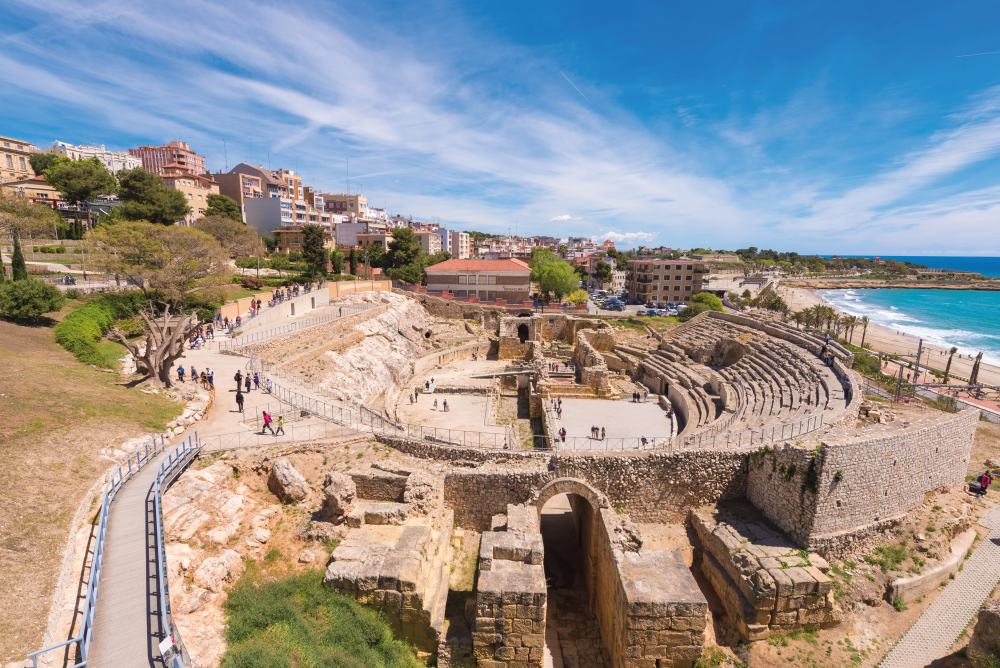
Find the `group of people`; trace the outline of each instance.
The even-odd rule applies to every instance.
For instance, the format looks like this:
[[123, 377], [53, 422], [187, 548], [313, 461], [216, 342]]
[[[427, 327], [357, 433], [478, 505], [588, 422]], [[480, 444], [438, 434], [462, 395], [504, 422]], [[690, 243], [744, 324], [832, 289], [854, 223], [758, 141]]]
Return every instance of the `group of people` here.
[[[244, 413], [244, 405], [245, 399], [244, 392], [249, 393], [252, 389], [261, 390], [261, 378], [258, 372], [248, 373], [244, 375], [240, 369], [234, 374], [234, 378], [236, 385], [236, 399], [237, 408], [240, 413]], [[269, 378], [264, 380], [264, 391], [269, 394], [272, 392], [272, 383]]]
[[212, 323], [199, 325], [197, 328], [191, 335], [188, 344], [190, 349], [200, 348], [208, 340], [214, 340], [214, 336], [215, 330]]
[[227, 316], [222, 318], [221, 314], [217, 314], [216, 319], [216, 325], [222, 328], [231, 335], [242, 325], [242, 317], [238, 315], [233, 319], [231, 319]]
[[204, 389], [209, 390], [214, 389], [214, 371], [210, 369], [204, 369], [199, 372], [193, 365], [190, 369], [190, 371], [186, 370], [184, 366], [180, 365], [177, 369], [177, 377], [179, 382], [184, 383], [188, 378], [193, 382], [199, 383]]
[[633, 391], [631, 399], [633, 403], [639, 403], [643, 401], [645, 396], [643, 392], [637, 391]]
[[[442, 408], [443, 412], [449, 412], [449, 406], [447, 400], [448, 399], [444, 399]], [[435, 397], [433, 404], [434, 410], [438, 410], [438, 401]]]
[[262, 306], [262, 302], [259, 298], [257, 299], [251, 299], [251, 303], [249, 309], [249, 313], [251, 318], [256, 317], [259, 313]]
[[604, 427], [592, 426], [591, 429], [591, 438], [596, 439], [603, 441], [606, 440], [606, 430]]
[[279, 415], [276, 422], [272, 417], [268, 411], [264, 410], [262, 413], [262, 418], [263, 426], [260, 432], [262, 436], [266, 431], [270, 431], [271, 434], [275, 436], [285, 434], [283, 416]]
[[977, 480], [978, 486], [973, 486], [973, 492], [979, 496], [985, 496], [993, 480], [993, 476], [991, 470], [985, 470], [979, 477]]
[[560, 396], [556, 398], [552, 399], [552, 408], [556, 414], [557, 418], [561, 418], [562, 414], [562, 400]]
[[548, 372], [559, 372], [561, 366], [563, 372], [572, 369], [571, 362], [567, 361], [561, 362], [548, 362]]

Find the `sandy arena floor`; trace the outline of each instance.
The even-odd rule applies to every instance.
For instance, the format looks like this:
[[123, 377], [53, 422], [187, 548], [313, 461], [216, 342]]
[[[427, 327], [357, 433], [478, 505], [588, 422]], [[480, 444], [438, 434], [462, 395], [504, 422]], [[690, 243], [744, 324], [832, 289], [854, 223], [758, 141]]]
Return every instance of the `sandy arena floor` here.
[[589, 438], [591, 426], [603, 427], [606, 432], [606, 445], [612, 449], [637, 449], [640, 437], [646, 437], [649, 441], [669, 439], [671, 432], [671, 424], [665, 411], [653, 402], [634, 403], [627, 400], [578, 399], [564, 398], [562, 402], [562, 417], [556, 421], [556, 428], [566, 428], [567, 440], [559, 445], [561, 449], [585, 450], [599, 448], [601, 441]]

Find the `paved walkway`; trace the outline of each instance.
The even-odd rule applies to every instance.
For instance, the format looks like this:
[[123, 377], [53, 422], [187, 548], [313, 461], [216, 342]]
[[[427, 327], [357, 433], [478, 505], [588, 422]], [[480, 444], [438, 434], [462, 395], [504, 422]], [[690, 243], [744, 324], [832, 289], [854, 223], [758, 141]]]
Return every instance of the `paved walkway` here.
[[964, 567], [923, 613], [881, 663], [881, 668], [922, 668], [934, 661], [948, 655], [951, 647], [965, 629], [987, 597], [1000, 581], [1000, 505], [995, 505], [980, 522], [991, 530], [975, 549], [972, 556], [966, 560]]

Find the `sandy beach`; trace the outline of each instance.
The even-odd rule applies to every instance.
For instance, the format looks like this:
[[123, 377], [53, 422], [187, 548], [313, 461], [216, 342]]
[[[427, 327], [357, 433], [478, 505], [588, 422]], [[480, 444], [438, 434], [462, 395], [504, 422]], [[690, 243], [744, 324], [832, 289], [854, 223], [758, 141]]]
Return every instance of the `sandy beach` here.
[[[870, 322], [865, 339], [866, 346], [880, 352], [915, 356], [919, 341], [917, 337], [896, 331]], [[793, 311], [805, 309], [817, 304], [831, 305], [821, 299], [812, 289], [780, 286], [778, 292]], [[930, 364], [931, 368], [943, 371], [947, 363], [948, 348], [924, 342], [921, 366]], [[957, 384], [960, 379], [968, 379], [974, 361], [972, 357], [956, 354], [953, 361], [951, 371], [953, 382]], [[1000, 385], [1000, 367], [984, 362], [980, 366], [979, 381], [985, 384]], [[861, 344], [862, 326], [855, 329], [851, 343], [857, 345]], [[921, 382], [935, 382], [933, 376], [921, 374]]]

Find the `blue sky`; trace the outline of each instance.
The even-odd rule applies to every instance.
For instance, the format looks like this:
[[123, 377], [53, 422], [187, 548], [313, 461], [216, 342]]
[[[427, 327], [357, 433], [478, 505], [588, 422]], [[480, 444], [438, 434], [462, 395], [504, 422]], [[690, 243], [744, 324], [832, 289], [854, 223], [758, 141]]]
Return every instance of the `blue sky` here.
[[118, 148], [185, 138], [217, 169], [243, 161], [295, 168], [310, 184], [332, 191], [344, 190], [349, 159], [352, 190], [362, 188], [373, 204], [463, 229], [611, 238], [623, 245], [731, 248], [750, 245], [808, 252], [1000, 255], [1000, 7], [996, 2], [811, 2], [587, 3], [575, 2], [429, 3], [81, 2], [15, 1], [0, 5], [0, 133], [47, 145], [55, 139]]

